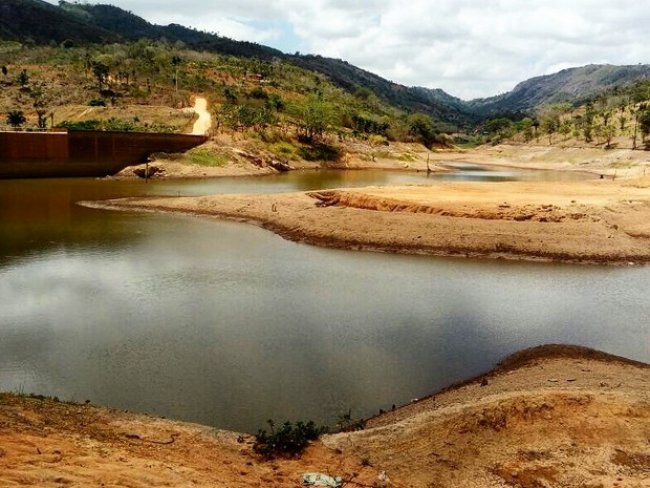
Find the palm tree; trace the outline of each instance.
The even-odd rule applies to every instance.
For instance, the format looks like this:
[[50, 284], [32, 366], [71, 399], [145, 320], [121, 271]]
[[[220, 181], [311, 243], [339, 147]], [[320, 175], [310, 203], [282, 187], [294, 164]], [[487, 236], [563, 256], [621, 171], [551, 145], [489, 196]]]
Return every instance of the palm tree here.
[[15, 128], [19, 128], [21, 126], [26, 123], [26, 118], [23, 112], [18, 110], [8, 112], [6, 120], [8, 124]]

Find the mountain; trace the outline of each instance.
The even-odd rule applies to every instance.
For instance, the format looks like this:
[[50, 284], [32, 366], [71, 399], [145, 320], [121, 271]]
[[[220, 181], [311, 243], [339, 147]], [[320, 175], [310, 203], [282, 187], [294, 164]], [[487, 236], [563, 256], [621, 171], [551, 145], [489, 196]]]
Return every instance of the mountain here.
[[302, 55], [298, 56], [290, 56], [291, 61], [300, 67], [321, 73], [329, 77], [333, 83], [348, 91], [353, 92], [359, 87], [367, 88], [389, 103], [412, 112], [425, 112], [437, 119], [449, 123], [460, 124], [472, 121], [475, 117], [467, 108], [462, 100], [455, 98], [439, 89], [433, 90], [422, 88], [407, 87], [387, 80], [377, 75], [357, 67], [343, 60], [328, 58], [316, 55]]
[[386, 102], [409, 112], [424, 112], [441, 121], [462, 124], [473, 122], [474, 116], [459, 103], [447, 103], [448, 100], [457, 100], [441, 91], [407, 87], [384, 79], [341, 60], [308, 55], [289, 55], [275, 49], [254, 43], [234, 40], [174, 24], [163, 26], [152, 24], [132, 13], [111, 5], [94, 5], [61, 1], [58, 7], [39, 0], [2, 0], [0, 7], [0, 39], [46, 44], [52, 42], [102, 43], [107, 42], [134, 41], [143, 38], [156, 40], [179, 41], [194, 49], [236, 56], [253, 57], [265, 60], [276, 58], [287, 60], [300, 67], [326, 75], [338, 86], [352, 93], [360, 87], [369, 89]]
[[40, 0], [1, 0], [0, 5], [0, 39], [41, 44], [46, 44], [52, 41], [59, 43], [67, 40], [90, 43], [101, 43], [117, 40], [117, 36], [113, 33], [90, 23], [86, 19], [73, 15], [61, 8]]
[[512, 91], [495, 97], [473, 100], [466, 103], [468, 109], [484, 116], [496, 115], [506, 113], [527, 112], [544, 105], [566, 102], [575, 104], [596, 96], [609, 89], [630, 85], [636, 81], [650, 77], [650, 65], [615, 66], [611, 65], [589, 65], [583, 67], [566, 69], [554, 74], [536, 77], [518, 84]]
[[132, 13], [111, 5], [94, 5], [62, 1], [56, 6], [40, 0], [0, 0], [0, 39], [39, 44], [70, 42], [75, 43], [100, 43], [134, 41], [144, 38], [183, 43], [190, 48], [222, 54], [271, 60], [277, 58], [290, 62], [302, 68], [326, 75], [336, 85], [352, 93], [361, 88], [370, 90], [383, 101], [408, 112], [424, 112], [441, 121], [454, 126], [470, 126], [483, 119], [505, 114], [528, 112], [546, 104], [564, 102], [576, 103], [595, 96], [610, 88], [628, 85], [637, 80], [650, 76], [650, 65], [624, 66], [596, 65], [567, 69], [551, 75], [541, 76], [522, 82], [510, 92], [494, 97], [464, 101], [441, 90], [418, 87], [409, 87], [392, 82], [342, 60], [313, 55], [290, 55], [269, 47], [250, 42], [238, 41], [174, 24], [163, 26], [153, 24]]

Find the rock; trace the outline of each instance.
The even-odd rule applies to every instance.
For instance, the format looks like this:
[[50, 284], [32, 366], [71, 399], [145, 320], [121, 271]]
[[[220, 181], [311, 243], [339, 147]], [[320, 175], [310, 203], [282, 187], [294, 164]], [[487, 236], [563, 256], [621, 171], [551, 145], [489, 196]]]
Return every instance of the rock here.
[[148, 165], [148, 173], [147, 171], [147, 167], [139, 167], [133, 170], [133, 173], [137, 176], [141, 178], [149, 178], [157, 174], [163, 173], [163, 170], [159, 167], [152, 165]]
[[286, 162], [277, 160], [271, 160], [269, 163], [270, 166], [280, 172], [286, 172], [291, 170], [292, 169], [290, 165]]

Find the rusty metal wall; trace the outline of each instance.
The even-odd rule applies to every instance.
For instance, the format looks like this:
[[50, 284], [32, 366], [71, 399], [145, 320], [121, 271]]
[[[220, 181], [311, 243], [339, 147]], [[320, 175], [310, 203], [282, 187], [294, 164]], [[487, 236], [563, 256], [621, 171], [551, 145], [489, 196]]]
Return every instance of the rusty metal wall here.
[[0, 132], [0, 162], [11, 161], [34, 161], [38, 162], [43, 160], [56, 161], [66, 161], [69, 157], [68, 134], [65, 132]]
[[67, 133], [55, 132], [29, 133], [25, 132], [0, 132], [0, 178], [60, 177], [73, 176], [102, 176], [113, 175], [127, 166], [144, 163], [153, 152], [177, 153], [184, 152], [205, 142], [207, 138], [203, 136], [176, 134], [105, 132], [81, 131], [71, 131]]
[[132, 133], [99, 131], [95, 132], [87, 131], [70, 131], [69, 136], [69, 157], [71, 161], [88, 162], [119, 163], [140, 164], [145, 162], [151, 153], [156, 152], [178, 153], [183, 152], [204, 142], [206, 138], [202, 136], [178, 134], [143, 133]]

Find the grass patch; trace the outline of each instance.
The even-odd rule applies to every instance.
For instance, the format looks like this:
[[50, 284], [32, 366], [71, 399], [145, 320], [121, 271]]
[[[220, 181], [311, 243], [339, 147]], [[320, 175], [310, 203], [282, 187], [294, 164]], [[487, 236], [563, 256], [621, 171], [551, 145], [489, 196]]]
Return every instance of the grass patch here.
[[632, 165], [633, 164], [627, 161], [615, 161], [617, 162], [613, 162], [608, 165], [610, 168], [619, 169], [627, 169], [631, 168]]
[[190, 151], [188, 155], [191, 164], [208, 167], [221, 167], [225, 166], [228, 160], [224, 155], [216, 153], [208, 149], [195, 149], [197, 150]]
[[299, 159], [299, 148], [290, 143], [286, 142], [277, 142], [269, 146], [269, 151], [279, 158], [293, 160]]

